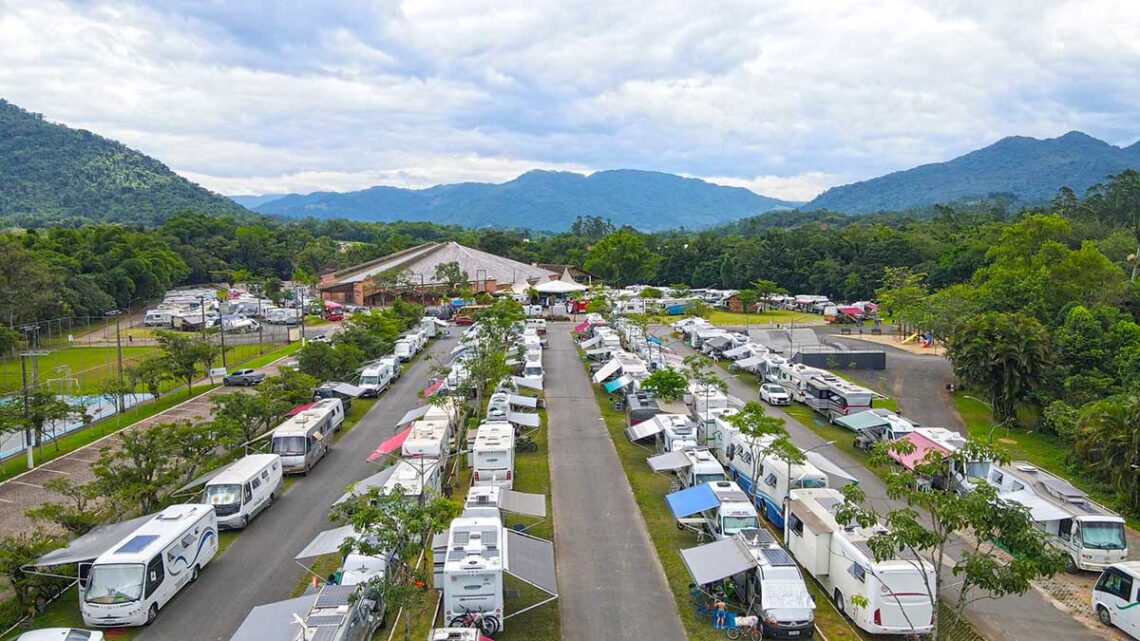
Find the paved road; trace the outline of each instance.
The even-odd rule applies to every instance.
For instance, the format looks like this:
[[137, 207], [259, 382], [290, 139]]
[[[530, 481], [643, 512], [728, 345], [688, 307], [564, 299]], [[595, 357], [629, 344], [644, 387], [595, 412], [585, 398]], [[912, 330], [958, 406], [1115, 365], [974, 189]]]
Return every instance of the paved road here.
[[632, 640], [678, 641], [686, 639], [670, 591], [606, 426], [602, 422], [591, 386], [569, 334], [570, 323], [550, 324], [546, 379], [553, 509], [556, 514], [555, 543], [563, 641]]
[[271, 509], [259, 516], [230, 546], [225, 553], [204, 569], [198, 582], [184, 589], [139, 638], [145, 641], [222, 641], [229, 639], [253, 607], [287, 598], [303, 571], [292, 559], [319, 532], [334, 526], [327, 519], [327, 510], [349, 485], [377, 471], [378, 466], [364, 460], [380, 441], [395, 433], [394, 423], [407, 411], [421, 404], [416, 394], [425, 387], [432, 367], [431, 353], [447, 355], [453, 340], [445, 338], [436, 342], [426, 356], [413, 363], [352, 430], [344, 435], [308, 476], [298, 479]]
[[[1099, 634], [1084, 626], [1067, 613], [1059, 609], [1038, 592], [1032, 590], [1023, 595], [976, 602], [967, 608], [967, 616], [981, 634], [992, 641], [1039, 641], [1045, 639], [1062, 639], [1069, 641], [1118, 638], [1105, 629], [1098, 630]], [[887, 498], [884, 483], [859, 462], [834, 446], [824, 444], [825, 440], [779, 408], [767, 406], [768, 413], [785, 419], [793, 443], [801, 448], [813, 448], [858, 479], [868, 498], [867, 504], [882, 513], [901, 505]], [[756, 400], [757, 392], [737, 378], [723, 375], [731, 395], [743, 400]], [[694, 352], [683, 343], [678, 343], [672, 347], [686, 357]], [[658, 335], [665, 335], [668, 330], [657, 328]]]

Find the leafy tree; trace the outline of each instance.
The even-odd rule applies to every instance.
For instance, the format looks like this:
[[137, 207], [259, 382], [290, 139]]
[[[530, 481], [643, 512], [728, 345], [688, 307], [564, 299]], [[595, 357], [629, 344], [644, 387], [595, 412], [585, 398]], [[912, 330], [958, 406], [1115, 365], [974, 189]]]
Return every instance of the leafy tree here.
[[[924, 584], [932, 603], [950, 602], [949, 614], [945, 618], [934, 608], [932, 638], [949, 638], [960, 624], [965, 606], [982, 599], [996, 599], [1030, 590], [1033, 580], [1049, 577], [1064, 569], [1069, 561], [1067, 553], [1050, 544], [1045, 534], [1038, 528], [1025, 507], [998, 497], [996, 488], [986, 483], [976, 483], [969, 493], [928, 489], [927, 480], [950, 478], [953, 469], [962, 469], [970, 462], [982, 460], [1008, 462], [1007, 456], [987, 445], [972, 440], [948, 456], [932, 449], [910, 470], [895, 468], [887, 478], [887, 496], [905, 504], [886, 513], [882, 518], [871, 508], [865, 507], [866, 495], [859, 484], [849, 484], [840, 489], [846, 498], [835, 516], [840, 523], [853, 522], [868, 529], [882, 522], [886, 527], [869, 538], [868, 545], [877, 560], [910, 557], [923, 560], [933, 576], [924, 576]], [[873, 465], [889, 465], [889, 452], [912, 454], [915, 446], [907, 439], [877, 444], [869, 461]], [[958, 532], [969, 532], [969, 536], [959, 540]], [[926, 620], [912, 624], [925, 626]]]
[[694, 300], [688, 304], [684, 311], [685, 316], [689, 317], [708, 318], [712, 311], [712, 308], [705, 302], [698, 300]]
[[188, 335], [162, 331], [155, 334], [163, 353], [163, 364], [173, 379], [185, 381], [188, 393], [191, 393], [193, 381], [207, 369], [220, 351], [206, 336], [200, 334]]
[[57, 525], [72, 535], [81, 536], [103, 522], [111, 515], [102, 501], [102, 495], [96, 483], [75, 483], [65, 476], [48, 480], [44, 484], [44, 489], [67, 498], [66, 502], [47, 502], [26, 511], [26, 516], [34, 521], [48, 522]]
[[623, 229], [605, 236], [592, 247], [585, 265], [586, 270], [598, 275], [612, 284], [620, 286], [653, 280], [661, 258], [648, 248], [642, 235], [631, 229]]
[[0, 355], [8, 354], [16, 349], [22, 337], [18, 331], [4, 325], [0, 325]]
[[1140, 509], [1140, 475], [1137, 470], [1140, 461], [1140, 394], [1112, 396], [1089, 404], [1081, 408], [1077, 417], [1073, 445], [1074, 456], [1083, 463], [1089, 472], [1110, 484], [1124, 507], [1134, 513]]
[[604, 296], [599, 295], [590, 298], [586, 305], [585, 310], [588, 313], [595, 313], [602, 314], [606, 313], [609, 309], [607, 302]]
[[386, 303], [385, 297], [389, 294], [407, 288], [412, 284], [412, 272], [409, 270], [390, 269], [376, 274], [370, 277], [367, 282], [368, 286], [378, 291], [382, 296], [382, 303]]
[[882, 309], [900, 321], [912, 325], [922, 325], [926, 319], [925, 307], [928, 296], [928, 292], [923, 282], [927, 274], [913, 272], [909, 267], [884, 267], [880, 288], [876, 290], [876, 297]]
[[642, 389], [650, 392], [656, 397], [671, 401], [675, 401], [683, 397], [688, 389], [688, 378], [681, 372], [671, 367], [663, 367], [651, 373], [642, 383]]
[[663, 295], [661, 290], [655, 287], [645, 287], [640, 293], [640, 298], [647, 299], [660, 299]]
[[[73, 405], [49, 390], [41, 388], [26, 394], [26, 410], [23, 402], [0, 405], [0, 413], [5, 415], [5, 424], [18, 429], [22, 428], [31, 433], [33, 445], [37, 448], [41, 447], [48, 426], [57, 422], [71, 420], [89, 420], [85, 408], [79, 405]], [[57, 452], [59, 447], [57, 441], [55, 445]]]
[[181, 479], [178, 483], [185, 484], [193, 480], [213, 455], [217, 454], [222, 446], [234, 442], [240, 429], [230, 423], [213, 421], [196, 424], [190, 421], [178, 421], [171, 423], [164, 423], [150, 429], [160, 429], [172, 442], [172, 454], [180, 460]]
[[125, 408], [125, 404], [124, 397], [134, 392], [134, 386], [127, 380], [121, 381], [117, 378], [108, 378], [98, 382], [96, 386], [99, 396], [115, 407], [117, 411], [122, 412]]
[[756, 305], [760, 297], [759, 293], [755, 290], [751, 289], [744, 289], [738, 291], [736, 295], [742, 306], [743, 311], [745, 315], [747, 326], [750, 313], [756, 310]]
[[260, 390], [253, 394], [238, 392], [214, 395], [211, 399], [213, 421], [216, 425], [216, 429], [229, 435], [236, 440], [232, 445], [237, 446], [249, 442], [270, 428], [277, 417], [266, 395]]
[[468, 274], [462, 270], [457, 260], [439, 263], [436, 267], [433, 277], [434, 282], [444, 283], [446, 287], [446, 291], [448, 295], [453, 295], [461, 288], [467, 285], [470, 281]]
[[609, 218], [604, 219], [599, 216], [578, 216], [570, 227], [570, 234], [576, 236], [584, 238], [591, 242], [599, 240], [615, 231], [615, 228]]
[[[281, 420], [288, 411], [297, 406], [309, 402], [312, 398], [313, 390], [320, 382], [315, 378], [302, 372], [290, 369], [284, 369], [275, 376], [268, 377], [258, 388], [258, 394], [266, 400], [271, 423]], [[266, 428], [272, 426], [267, 424]]]
[[144, 359], [134, 366], [126, 369], [125, 374], [132, 387], [141, 385], [156, 400], [160, 397], [162, 383], [168, 380], [172, 381], [166, 358], [159, 356]]
[[45, 578], [31, 574], [23, 569], [34, 563], [39, 557], [63, 544], [63, 539], [36, 528], [33, 532], [25, 532], [0, 538], [0, 575], [15, 593], [18, 604], [26, 609], [35, 605], [33, 588], [43, 582]]
[[137, 430], [125, 430], [119, 434], [117, 449], [104, 447], [92, 469], [101, 492], [118, 506], [142, 514], [148, 514], [158, 509], [164, 492], [179, 478], [180, 463], [175, 450], [176, 444], [170, 441], [170, 432], [160, 424], [147, 429]]
[[1041, 382], [1051, 363], [1049, 338], [1046, 329], [1033, 318], [1018, 314], [988, 312], [970, 320], [952, 337], [948, 347], [948, 352], [955, 374], [965, 385], [978, 389], [987, 395], [994, 410], [995, 417], [1001, 422], [1014, 418], [1016, 403], [1026, 400], [1033, 391], [1040, 388]]
[[353, 345], [345, 343], [334, 344], [310, 342], [298, 354], [298, 363], [300, 371], [320, 381], [342, 380], [350, 377], [363, 360], [364, 356], [362, 352]]

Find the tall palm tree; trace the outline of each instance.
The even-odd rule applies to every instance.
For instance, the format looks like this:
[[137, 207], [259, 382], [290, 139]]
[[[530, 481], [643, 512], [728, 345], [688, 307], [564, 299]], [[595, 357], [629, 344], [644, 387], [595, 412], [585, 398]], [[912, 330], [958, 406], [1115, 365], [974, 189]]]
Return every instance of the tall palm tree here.
[[1074, 439], [1074, 454], [1081, 459], [1093, 474], [1111, 483], [1117, 493], [1123, 497], [1131, 511], [1140, 508], [1140, 471], [1132, 466], [1140, 465], [1140, 395], [1133, 394], [1126, 396], [1114, 396], [1087, 405], [1081, 410]]
[[990, 312], [971, 319], [950, 338], [948, 351], [956, 376], [968, 386], [977, 388], [988, 394], [997, 420], [1004, 421], [1014, 417], [1016, 403], [1024, 399], [1042, 381], [1050, 360], [1049, 339], [1046, 329], [1034, 318], [1020, 314]]

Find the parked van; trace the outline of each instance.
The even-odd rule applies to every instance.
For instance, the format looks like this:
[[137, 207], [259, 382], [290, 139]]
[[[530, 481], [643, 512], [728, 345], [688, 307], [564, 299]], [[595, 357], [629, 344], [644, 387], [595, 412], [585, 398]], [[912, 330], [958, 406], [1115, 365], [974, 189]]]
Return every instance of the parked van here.
[[438, 324], [435, 318], [428, 316], [423, 318], [422, 318], [417, 327], [424, 332], [427, 339], [435, 338], [438, 330]]
[[257, 515], [272, 504], [282, 483], [283, 474], [280, 455], [275, 454], [252, 454], [232, 463], [205, 484], [202, 502], [213, 507], [220, 528], [244, 528]]
[[1098, 619], [1103, 625], [1116, 627], [1135, 639], [1140, 639], [1140, 560], [1109, 565], [1103, 570], [1092, 591], [1092, 607]]
[[382, 392], [386, 390], [391, 383], [392, 377], [390, 369], [377, 363], [375, 363], [364, 368], [361, 373], [359, 381], [359, 386], [365, 391], [360, 395], [363, 397], [376, 397]]
[[172, 326], [172, 315], [170, 311], [156, 310], [151, 310], [146, 312], [144, 319], [144, 326], [149, 327], [157, 327], [168, 328]]
[[292, 417], [272, 432], [271, 441], [271, 452], [280, 456], [283, 472], [307, 474], [312, 467], [324, 456], [331, 444], [332, 435], [344, 421], [343, 405], [339, 399], [323, 399], [309, 408]]
[[[786, 548], [805, 569], [818, 580], [839, 611], [849, 616], [856, 626], [871, 634], [924, 635], [932, 631], [933, 604], [928, 586], [934, 586], [934, 569], [927, 561], [912, 558], [896, 558], [879, 561], [871, 554], [867, 543], [870, 538], [883, 531], [881, 525], [870, 528], [839, 526], [834, 513], [844, 501], [843, 495], [836, 489], [792, 490], [784, 533]], [[856, 608], [853, 599], [858, 594], [866, 602]]]
[[471, 455], [474, 470], [472, 476], [473, 484], [477, 486], [490, 485], [509, 489], [513, 487], [514, 447], [514, 429], [509, 423], [484, 423], [478, 427]]
[[522, 377], [527, 379], [536, 381], [541, 385], [544, 380], [544, 370], [541, 361], [533, 360], [528, 360], [524, 365], [522, 373]]
[[376, 361], [376, 364], [379, 368], [388, 370], [390, 374], [390, 380], [397, 380], [401, 377], [402, 373], [401, 359], [395, 356], [387, 356]]
[[404, 338], [399, 340], [394, 344], [393, 353], [401, 362], [406, 362], [411, 360], [417, 351], [415, 347], [414, 341], [408, 338]]
[[525, 321], [527, 329], [534, 329], [539, 334], [545, 334], [547, 330], [546, 320], [541, 318], [529, 318]]
[[96, 627], [140, 626], [152, 622], [164, 606], [186, 585], [197, 580], [199, 572], [216, 554], [218, 547], [216, 514], [211, 506], [200, 504], [182, 504], [167, 507], [96, 559], [79, 586], [81, 615], [86, 625]]

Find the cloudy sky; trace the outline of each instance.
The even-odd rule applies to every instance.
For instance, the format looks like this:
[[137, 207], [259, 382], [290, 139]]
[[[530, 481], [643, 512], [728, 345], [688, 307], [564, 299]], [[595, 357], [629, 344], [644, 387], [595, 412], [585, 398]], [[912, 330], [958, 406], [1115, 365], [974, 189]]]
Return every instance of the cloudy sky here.
[[1115, 0], [767, 1], [519, 1], [165, 0], [160, 2], [0, 0], [0, 97], [68, 125], [89, 129], [155, 156], [182, 174], [227, 195], [357, 189], [376, 184], [416, 187], [466, 180], [504, 182], [533, 167], [582, 171], [632, 167], [697, 176], [783, 198], [806, 199], [831, 186], [957, 155], [1012, 134], [1051, 138], [1076, 128], [1115, 144], [1130, 144], [1140, 137], [1140, 1]]

